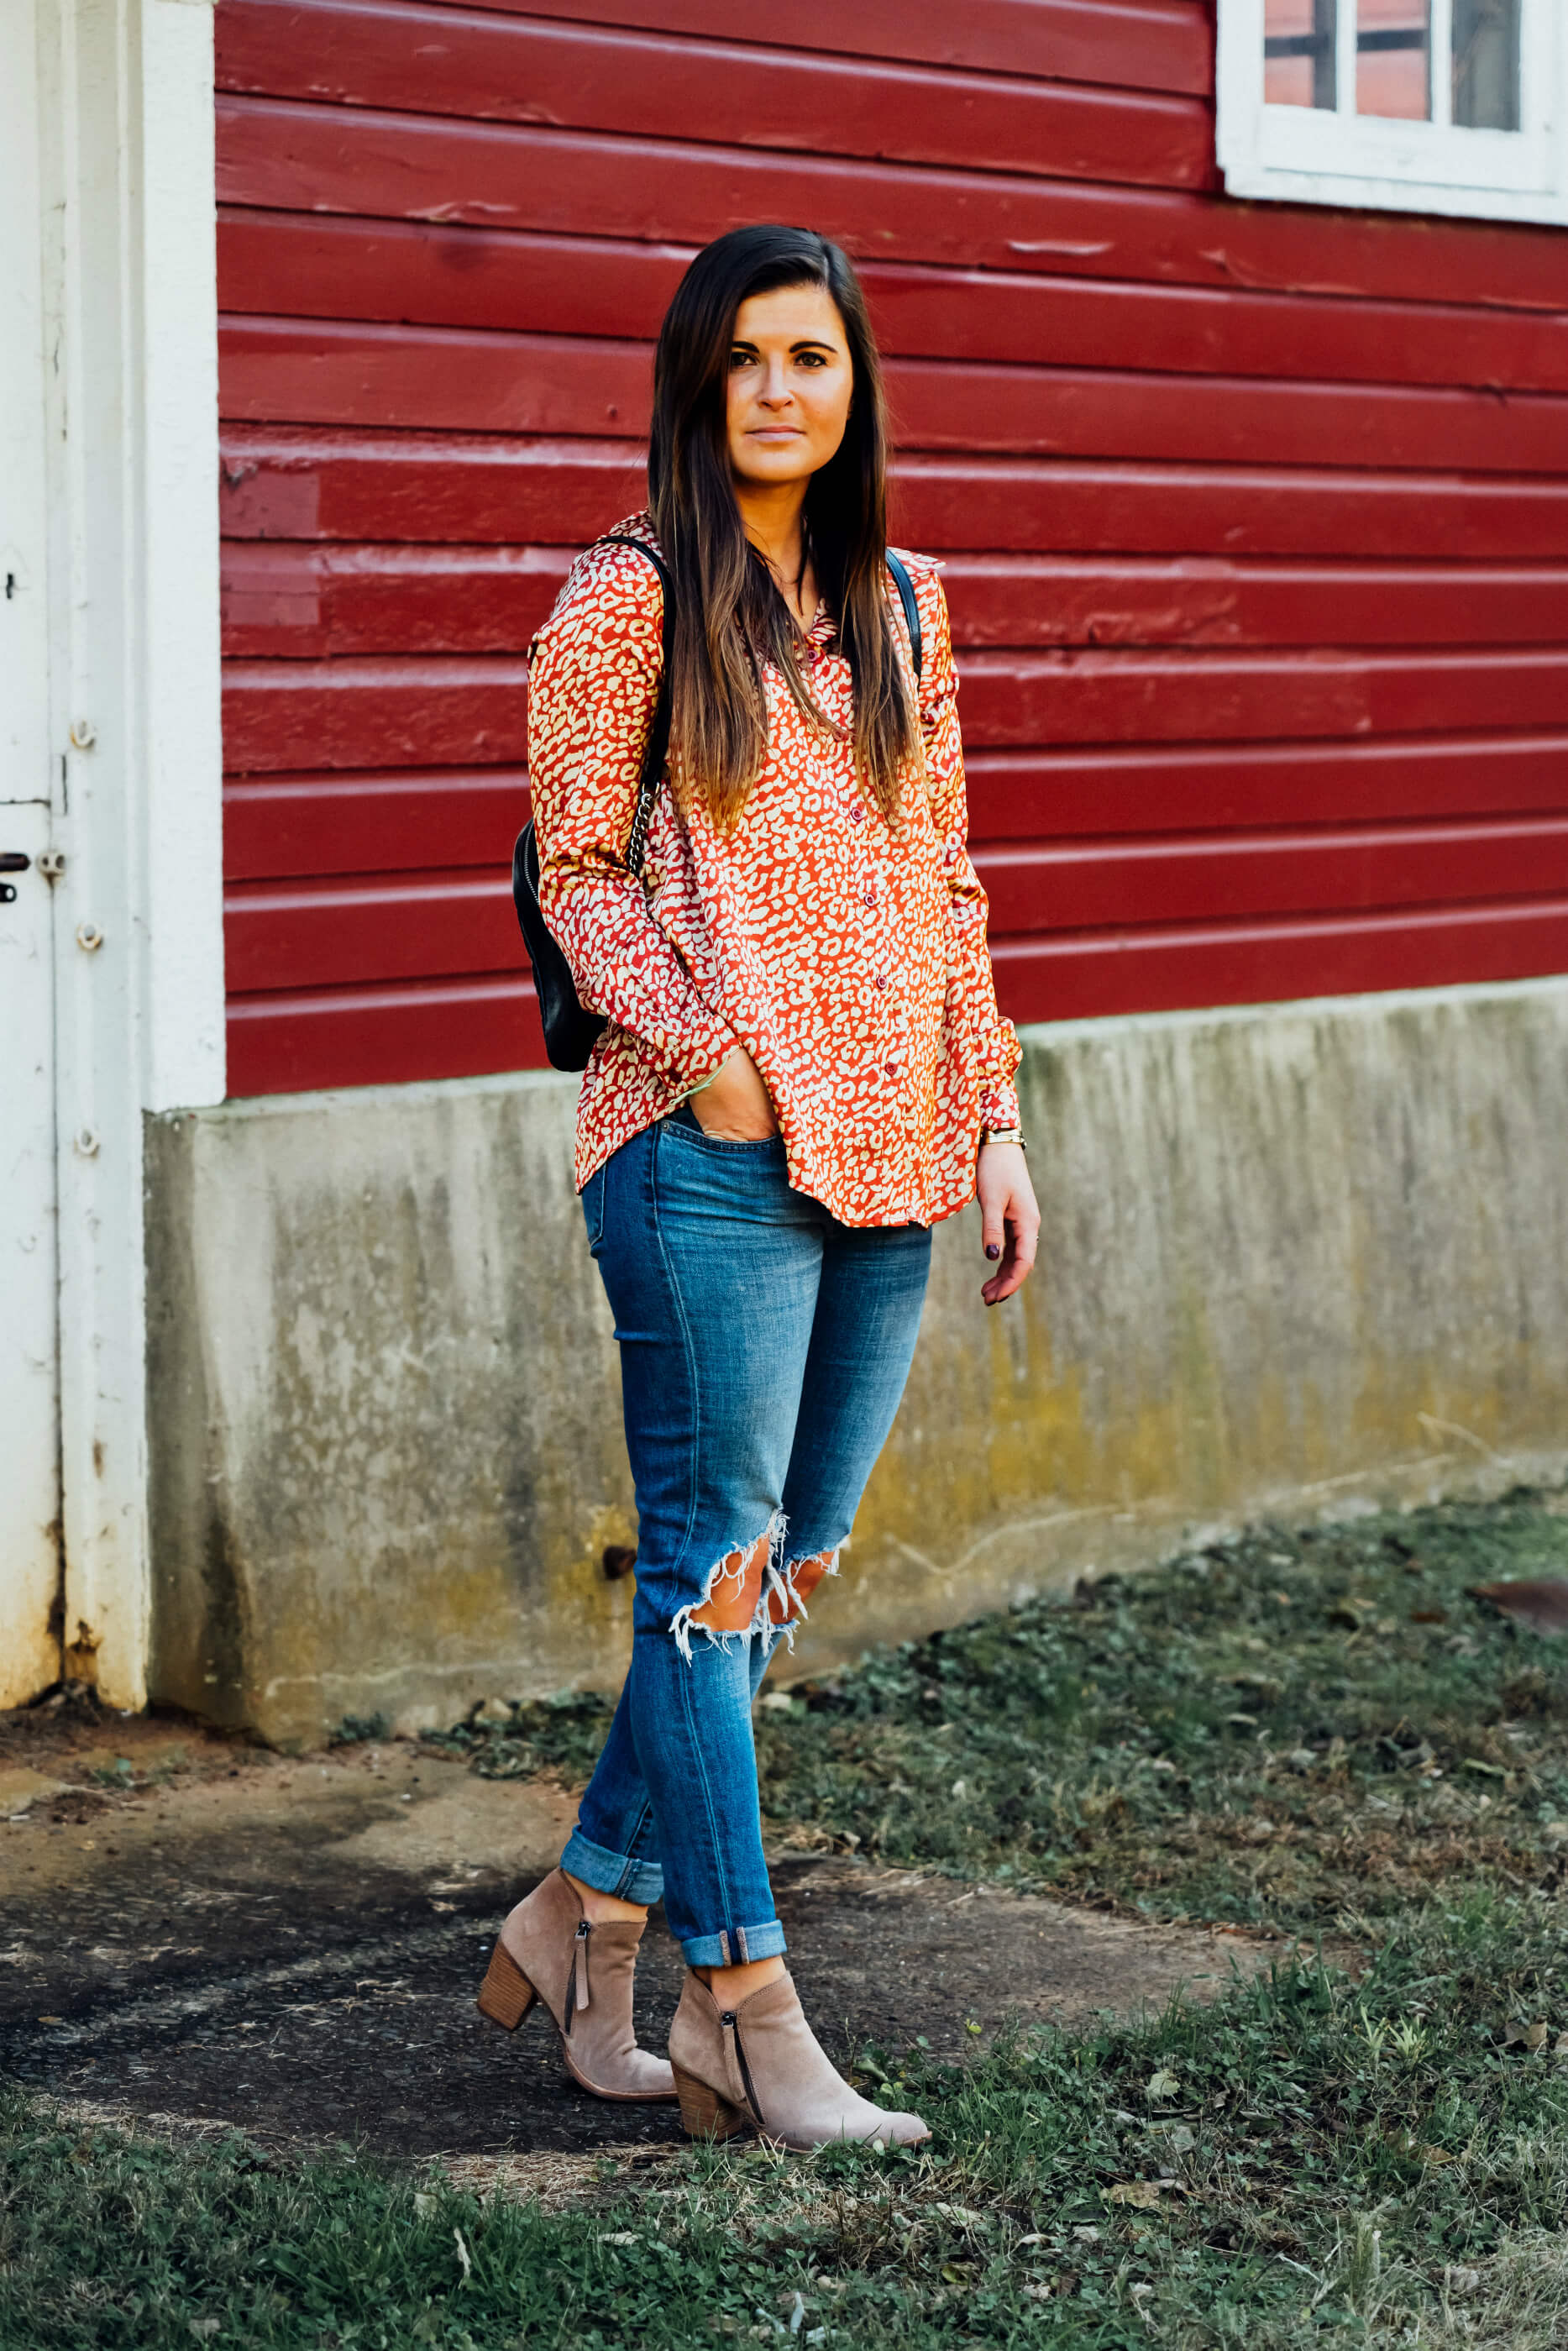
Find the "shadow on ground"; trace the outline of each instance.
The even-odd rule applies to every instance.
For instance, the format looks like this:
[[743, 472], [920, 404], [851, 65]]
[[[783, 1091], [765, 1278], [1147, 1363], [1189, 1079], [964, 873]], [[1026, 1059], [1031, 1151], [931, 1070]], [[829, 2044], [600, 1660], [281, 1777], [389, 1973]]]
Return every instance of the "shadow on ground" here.
[[[672, 2108], [629, 2112], [585, 2099], [567, 2083], [541, 2011], [510, 2040], [480, 2022], [472, 2001], [503, 1911], [552, 1864], [574, 1810], [570, 1792], [546, 1782], [486, 1782], [423, 1748], [398, 1743], [282, 1760], [156, 1718], [125, 1721], [74, 1708], [0, 1718], [0, 2071], [105, 2119], [144, 2119], [171, 2129], [231, 2125], [279, 2147], [355, 2140], [391, 2156], [580, 2155], [673, 2144], [679, 2131]], [[1204, 1998], [1272, 1948], [1235, 1936], [1156, 1928], [911, 1872], [880, 1871], [841, 1857], [777, 1856], [773, 1875], [802, 2000], [839, 2061], [857, 2043], [896, 2049], [923, 2036], [936, 2054], [956, 2054], [1012, 2016], [1062, 2019], [1162, 2004], [1179, 1984]], [[640, 2035], [659, 2048], [680, 1987], [681, 1963], [655, 1912], [638, 1979]]]

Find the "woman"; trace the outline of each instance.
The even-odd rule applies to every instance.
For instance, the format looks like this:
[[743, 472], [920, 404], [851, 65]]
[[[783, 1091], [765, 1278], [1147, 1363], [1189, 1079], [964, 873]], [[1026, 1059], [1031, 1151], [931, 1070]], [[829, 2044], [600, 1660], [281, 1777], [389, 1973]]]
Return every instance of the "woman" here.
[[[813, 233], [761, 225], [721, 236], [693, 261], [665, 319], [657, 351], [648, 509], [580, 559], [531, 654], [530, 767], [543, 908], [587, 1004], [608, 1020], [582, 1081], [575, 1167], [589, 1233], [614, 1314], [639, 1521], [632, 1666], [561, 1865], [507, 1918], [480, 2001], [508, 2026], [543, 1998], [579, 2084], [611, 2099], [679, 2098], [687, 2129], [726, 2136], [748, 2125], [798, 2149], [841, 2138], [918, 2141], [925, 2124], [858, 2098], [815, 2043], [787, 1971], [762, 1850], [750, 1708], [771, 1651], [835, 1563], [906, 1381], [928, 1272], [931, 1226], [979, 1195], [991, 1305], [1016, 1290], [1032, 1263], [1039, 1221], [1017, 1122], [1017, 1037], [996, 1009], [981, 889], [969, 860], [950, 635], [936, 566], [911, 557], [920, 658], [885, 559], [885, 411], [862, 293], [842, 252]], [[664, 2063], [634, 2045], [632, 1970], [649, 1903], [661, 1896], [689, 1970]], [[626, 539], [658, 549], [674, 582], [671, 750], [638, 877], [626, 853], [662, 670], [663, 589], [656, 567]]]

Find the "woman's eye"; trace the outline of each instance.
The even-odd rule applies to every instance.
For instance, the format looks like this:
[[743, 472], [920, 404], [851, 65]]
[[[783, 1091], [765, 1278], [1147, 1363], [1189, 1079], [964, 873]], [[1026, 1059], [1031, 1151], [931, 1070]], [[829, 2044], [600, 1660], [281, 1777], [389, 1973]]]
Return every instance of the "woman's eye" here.
[[730, 355], [730, 366], [732, 370], [743, 368], [751, 363], [751, 354], [741, 349], [734, 349]]

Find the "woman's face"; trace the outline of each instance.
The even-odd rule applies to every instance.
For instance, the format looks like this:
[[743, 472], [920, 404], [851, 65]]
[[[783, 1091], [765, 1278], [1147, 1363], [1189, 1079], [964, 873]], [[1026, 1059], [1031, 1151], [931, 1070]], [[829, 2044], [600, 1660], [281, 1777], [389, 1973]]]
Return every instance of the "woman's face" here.
[[737, 484], [774, 487], [811, 476], [831, 461], [842, 443], [853, 389], [853, 371], [842, 319], [830, 293], [809, 282], [749, 297], [738, 308], [731, 350], [727, 392], [727, 431], [731, 466]]

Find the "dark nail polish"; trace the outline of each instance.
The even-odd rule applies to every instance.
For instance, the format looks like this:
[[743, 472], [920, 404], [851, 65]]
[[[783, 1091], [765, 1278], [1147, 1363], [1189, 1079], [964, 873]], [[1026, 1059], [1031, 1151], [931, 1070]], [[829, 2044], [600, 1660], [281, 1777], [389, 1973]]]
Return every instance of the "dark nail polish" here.
[[988, 1259], [994, 1260], [1000, 1257], [1000, 1246], [993, 1243], [986, 1246], [985, 1253]]

